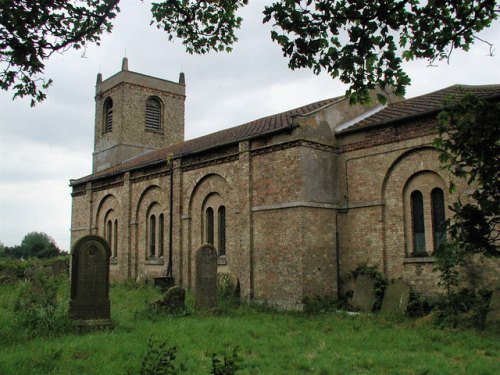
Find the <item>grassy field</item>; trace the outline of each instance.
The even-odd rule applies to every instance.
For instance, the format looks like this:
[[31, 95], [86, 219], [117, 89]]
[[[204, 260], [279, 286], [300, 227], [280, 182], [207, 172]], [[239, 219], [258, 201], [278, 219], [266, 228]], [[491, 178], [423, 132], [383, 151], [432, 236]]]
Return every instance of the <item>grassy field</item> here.
[[[29, 327], [21, 324], [13, 309], [23, 286], [0, 286], [0, 374], [79, 374], [138, 374], [150, 336], [177, 348], [176, 364], [183, 374], [210, 374], [212, 353], [229, 353], [236, 347], [245, 367], [236, 374], [451, 374], [498, 374], [500, 370], [500, 341], [497, 337], [471, 331], [450, 331], [440, 330], [427, 323], [405, 320], [388, 320], [376, 315], [363, 314], [352, 316], [342, 313], [329, 313], [312, 316], [296, 313], [279, 313], [252, 306], [238, 306], [223, 310], [217, 314], [201, 314], [193, 312], [190, 300], [186, 316], [156, 316], [145, 313], [145, 306], [160, 296], [153, 288], [135, 288], [123, 286], [111, 286], [113, 331], [83, 334], [65, 333], [53, 336], [34, 337]], [[60, 288], [60, 298], [67, 298], [69, 285], [65, 281]]]

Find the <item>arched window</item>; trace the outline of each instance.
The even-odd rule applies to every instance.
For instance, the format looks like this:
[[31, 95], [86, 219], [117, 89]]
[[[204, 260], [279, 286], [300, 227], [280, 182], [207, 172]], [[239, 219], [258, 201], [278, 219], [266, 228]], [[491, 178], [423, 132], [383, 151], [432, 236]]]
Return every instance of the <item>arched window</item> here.
[[159, 226], [158, 230], [159, 244], [159, 248], [158, 255], [159, 257], [163, 257], [164, 253], [164, 217], [163, 213], [159, 215]]
[[158, 98], [153, 97], [149, 97], [146, 102], [145, 121], [146, 124], [145, 129], [151, 131], [161, 131], [161, 103]]
[[106, 239], [111, 249], [112, 247], [112, 221], [110, 220], [107, 221], [106, 230]]
[[445, 241], [446, 236], [444, 227], [445, 217], [444, 194], [442, 189], [438, 188], [434, 188], [431, 193], [432, 220], [433, 240], [434, 244], [434, 250], [437, 250], [441, 244]]
[[210, 207], [206, 209], [206, 242], [213, 245], [214, 243], [214, 213], [213, 209]]
[[149, 255], [150, 257], [154, 257], [156, 252], [156, 219], [155, 215], [151, 215], [149, 221]]
[[425, 234], [424, 214], [423, 203], [423, 197], [421, 191], [416, 190], [411, 193], [410, 199], [411, 201], [412, 233], [413, 235], [413, 251], [414, 255], [426, 255]]
[[223, 257], [226, 253], [226, 211], [225, 206], [220, 206], [218, 210], [218, 233], [219, 251], [219, 255]]
[[105, 133], [110, 132], [112, 131], [113, 113], [113, 103], [112, 99], [109, 97], [105, 100], [104, 105], [104, 131]]
[[113, 256], [116, 257], [117, 257], [118, 239], [118, 226], [117, 219], [115, 219], [114, 224], [114, 228], [113, 235], [114, 233], [113, 240]]

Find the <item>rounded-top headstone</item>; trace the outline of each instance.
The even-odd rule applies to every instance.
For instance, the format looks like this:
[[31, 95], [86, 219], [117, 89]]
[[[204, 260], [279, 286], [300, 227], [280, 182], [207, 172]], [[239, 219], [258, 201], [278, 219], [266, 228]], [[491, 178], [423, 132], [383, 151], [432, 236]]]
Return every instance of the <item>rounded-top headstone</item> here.
[[195, 258], [195, 308], [200, 309], [209, 309], [216, 306], [217, 278], [217, 252], [213, 246], [209, 244], [205, 244], [198, 249]]
[[70, 314], [73, 319], [80, 321], [86, 321], [87, 326], [94, 323], [87, 323], [94, 320], [97, 325], [110, 325], [109, 276], [109, 261], [111, 253], [108, 243], [102, 237], [91, 235], [82, 238], [76, 243], [72, 250], [71, 296], [70, 310]]

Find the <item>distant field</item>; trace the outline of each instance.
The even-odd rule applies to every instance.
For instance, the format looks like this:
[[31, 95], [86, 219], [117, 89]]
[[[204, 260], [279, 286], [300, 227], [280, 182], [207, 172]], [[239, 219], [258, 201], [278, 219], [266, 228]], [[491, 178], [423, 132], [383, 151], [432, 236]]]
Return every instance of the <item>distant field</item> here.
[[[329, 313], [310, 317], [296, 313], [279, 313], [249, 306], [226, 308], [217, 315], [194, 313], [189, 300], [188, 315], [180, 317], [160, 316], [155, 319], [143, 313], [145, 305], [160, 296], [153, 288], [134, 288], [116, 285], [111, 288], [113, 331], [81, 335], [69, 333], [53, 337], [40, 337], [30, 338], [24, 327], [20, 327], [15, 318], [14, 308], [21, 286], [15, 286], [0, 286], [0, 374], [12, 375], [33, 374], [137, 374], [151, 336], [177, 348], [176, 364], [183, 374], [210, 374], [212, 352], [229, 353], [238, 345], [244, 368], [236, 374], [438, 374], [500, 374], [500, 340], [496, 337], [469, 331], [444, 331], [429, 325], [408, 320], [390, 321], [379, 316], [365, 315], [350, 316], [342, 313]], [[60, 298], [67, 298], [69, 286], [66, 281], [60, 288]]]

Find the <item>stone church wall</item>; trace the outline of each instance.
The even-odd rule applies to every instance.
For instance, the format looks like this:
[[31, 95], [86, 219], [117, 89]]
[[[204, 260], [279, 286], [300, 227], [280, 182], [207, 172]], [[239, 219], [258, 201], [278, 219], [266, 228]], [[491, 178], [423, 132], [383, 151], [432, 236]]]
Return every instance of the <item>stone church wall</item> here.
[[[402, 278], [417, 290], [425, 294], [437, 292], [438, 274], [433, 271], [435, 260], [432, 255], [433, 251], [432, 224], [430, 194], [431, 190], [437, 187], [443, 191], [445, 200], [445, 212], [447, 219], [452, 214], [447, 207], [460, 196], [462, 201], [466, 200], [470, 189], [463, 180], [457, 180], [458, 193], [451, 195], [448, 190], [450, 176], [442, 167], [438, 158], [438, 153], [432, 146], [432, 141], [436, 136], [433, 132], [433, 120], [422, 121], [406, 124], [407, 128], [379, 130], [348, 136], [341, 140], [341, 152], [339, 166], [344, 177], [340, 179], [341, 188], [345, 193], [346, 199], [342, 205], [348, 208], [346, 213], [340, 215], [340, 233], [341, 254], [340, 259], [343, 279], [347, 279], [349, 272], [364, 262], [376, 266], [391, 279]], [[426, 228], [427, 257], [416, 257], [412, 255], [410, 192], [415, 189], [422, 191], [424, 198], [424, 217]], [[498, 261], [486, 260], [483, 284], [493, 281], [500, 270]]]

